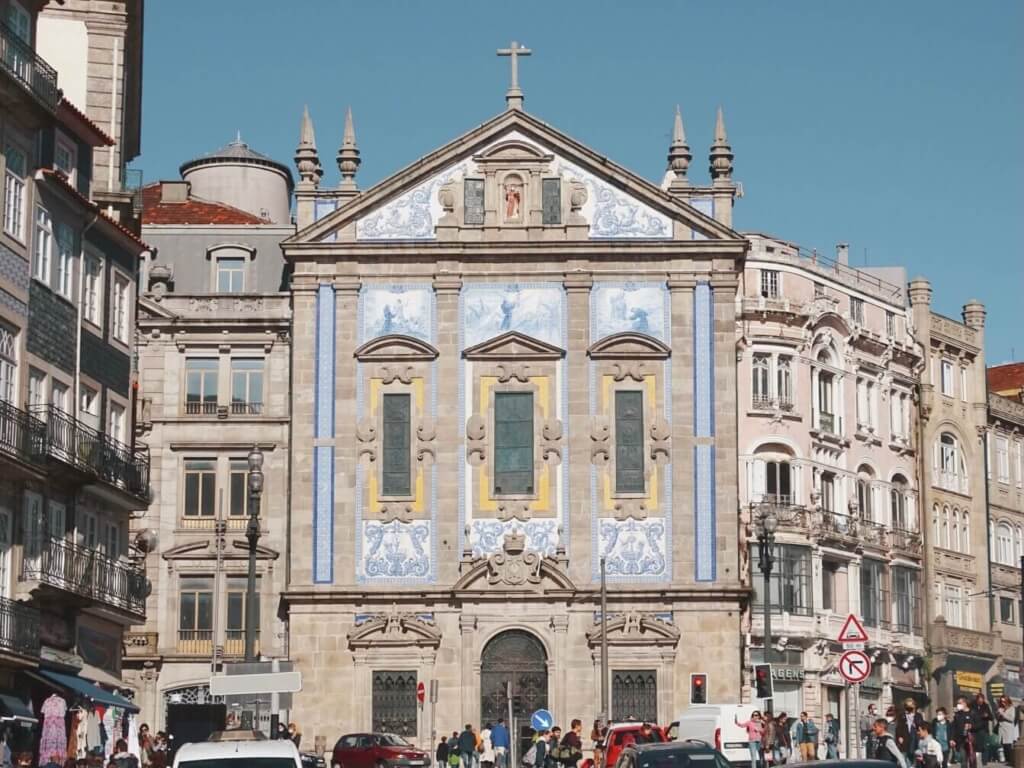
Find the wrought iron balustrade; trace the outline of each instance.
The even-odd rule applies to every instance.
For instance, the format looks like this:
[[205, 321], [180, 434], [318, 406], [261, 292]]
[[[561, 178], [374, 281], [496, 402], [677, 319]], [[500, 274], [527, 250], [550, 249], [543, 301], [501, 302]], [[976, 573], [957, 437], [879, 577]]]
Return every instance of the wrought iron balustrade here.
[[839, 429], [841, 421], [836, 415], [824, 411], [818, 412], [818, 428], [822, 431], [831, 434], [839, 434]]
[[231, 406], [231, 413], [235, 414], [256, 415], [262, 415], [263, 411], [263, 402], [232, 401]]
[[33, 461], [39, 454], [45, 432], [45, 425], [38, 419], [8, 402], [0, 401], [0, 451], [20, 460], [28, 462]]
[[208, 655], [212, 653], [213, 649], [212, 643], [213, 633], [212, 629], [179, 629], [176, 650], [180, 653], [194, 655]]
[[110, 558], [95, 550], [74, 543], [66, 539], [52, 538], [26, 542], [21, 572], [21, 580], [38, 582], [138, 615], [144, 615], [148, 589], [145, 574], [141, 569], [124, 562]]
[[56, 407], [49, 405], [33, 407], [30, 411], [40, 415], [43, 422], [43, 437], [40, 442], [39, 452], [60, 461], [141, 498], [149, 498], [150, 462], [148, 446], [142, 443], [129, 446], [87, 425]]
[[16, 31], [0, 20], [0, 68], [18, 81], [41, 103], [52, 112], [56, 111], [60, 96], [57, 84], [57, 71], [37, 54], [30, 44], [23, 40]]
[[920, 532], [899, 528], [893, 528], [891, 531], [891, 542], [892, 548], [908, 554], [920, 556], [923, 551], [923, 540]]
[[772, 410], [774, 406], [772, 397], [768, 395], [755, 394], [752, 398], [752, 407], [756, 410]]
[[185, 412], [189, 415], [216, 415], [218, 412], [218, 403], [215, 401], [187, 401], [185, 404]]
[[0, 597], [0, 649], [30, 657], [38, 657], [40, 650], [40, 617], [37, 609], [6, 598]]

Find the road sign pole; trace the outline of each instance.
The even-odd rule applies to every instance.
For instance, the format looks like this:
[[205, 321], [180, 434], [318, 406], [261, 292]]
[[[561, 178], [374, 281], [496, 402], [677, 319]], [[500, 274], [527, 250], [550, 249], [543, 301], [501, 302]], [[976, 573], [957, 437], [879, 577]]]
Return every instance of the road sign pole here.
[[853, 706], [853, 711], [847, 716], [847, 730], [850, 735], [849, 739], [848, 754], [852, 760], [861, 756], [860, 751], [861, 747], [860, 740], [859, 726], [860, 716], [860, 683], [855, 683], [851, 687]]

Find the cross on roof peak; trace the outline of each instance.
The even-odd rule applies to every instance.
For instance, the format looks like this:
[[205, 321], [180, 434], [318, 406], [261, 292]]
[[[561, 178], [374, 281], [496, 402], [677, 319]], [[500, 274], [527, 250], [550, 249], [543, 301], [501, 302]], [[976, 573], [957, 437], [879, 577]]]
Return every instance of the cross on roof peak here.
[[532, 51], [526, 47], [520, 46], [518, 42], [513, 40], [508, 48], [497, 49], [497, 56], [509, 56], [511, 60], [511, 79], [510, 86], [506, 94], [506, 101], [508, 109], [522, 109], [524, 96], [518, 82], [518, 57], [531, 55]]

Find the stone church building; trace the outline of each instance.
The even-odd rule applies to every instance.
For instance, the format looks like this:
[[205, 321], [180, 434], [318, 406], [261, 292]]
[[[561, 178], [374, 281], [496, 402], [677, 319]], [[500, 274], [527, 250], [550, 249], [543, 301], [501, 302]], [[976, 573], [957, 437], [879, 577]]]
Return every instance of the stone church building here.
[[[303, 117], [296, 190], [297, 233], [281, 245], [292, 273], [293, 340], [289, 587], [281, 596], [291, 656], [304, 679], [291, 714], [311, 740], [331, 746], [339, 733], [382, 727], [426, 743], [432, 734], [504, 715], [506, 683], [511, 682], [517, 718], [545, 706], [559, 722], [598, 717], [600, 705], [600, 561], [607, 563], [611, 715], [670, 721], [689, 702], [690, 674], [707, 673], [710, 701], [733, 700], [742, 683], [740, 609], [749, 591], [738, 569], [735, 336], [737, 284], [748, 242], [731, 228], [733, 157], [720, 113], [710, 154], [711, 182], [700, 187], [687, 180], [692, 156], [677, 112], [665, 183], [655, 186], [526, 112], [514, 71], [506, 110], [367, 190], [357, 187], [359, 152], [350, 113], [338, 157], [341, 185], [326, 187], [309, 115]], [[415, 688], [437, 681], [438, 704], [418, 707]]]

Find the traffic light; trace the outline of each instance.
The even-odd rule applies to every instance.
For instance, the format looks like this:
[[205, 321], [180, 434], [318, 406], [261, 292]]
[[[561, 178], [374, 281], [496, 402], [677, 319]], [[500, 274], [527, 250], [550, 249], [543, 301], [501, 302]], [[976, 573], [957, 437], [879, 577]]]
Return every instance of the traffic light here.
[[754, 666], [754, 677], [755, 697], [759, 699], [768, 699], [773, 698], [773, 680], [771, 672], [771, 664], [758, 664]]
[[691, 683], [690, 704], [705, 704], [708, 702], [707, 693], [707, 675], [704, 673], [691, 673]]

